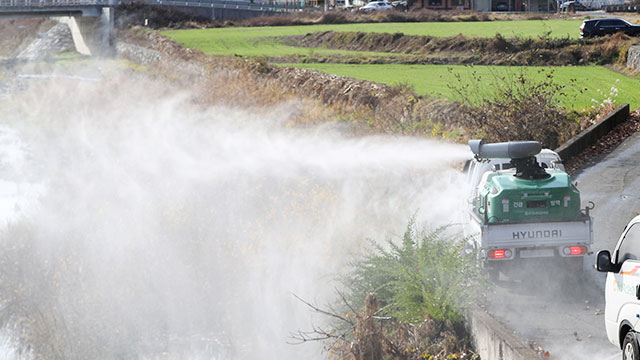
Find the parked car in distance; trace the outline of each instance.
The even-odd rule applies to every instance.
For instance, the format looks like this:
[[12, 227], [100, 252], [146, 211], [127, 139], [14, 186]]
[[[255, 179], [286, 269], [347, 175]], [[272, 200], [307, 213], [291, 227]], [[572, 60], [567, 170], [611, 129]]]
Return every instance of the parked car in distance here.
[[631, 24], [625, 20], [614, 18], [607, 18], [605, 19], [599, 19], [585, 20], [580, 27], [580, 34], [581, 38], [603, 36], [620, 32], [623, 32], [628, 35], [632, 36], [636, 36], [640, 34], [640, 26]]
[[366, 12], [382, 10], [389, 10], [393, 9], [392, 5], [389, 2], [385, 1], [372, 1], [361, 7], [358, 10]]
[[392, 1], [391, 4], [396, 10], [400, 10], [403, 11], [408, 10], [408, 1], [404, 0], [395, 0], [397, 1]]
[[560, 10], [565, 11], [587, 11], [591, 9], [587, 7], [587, 6], [578, 1], [566, 1], [560, 5]]
[[640, 308], [640, 216], [636, 216], [625, 227], [612, 255], [608, 250], [602, 250], [597, 254], [596, 267], [598, 271], [607, 273], [605, 288], [605, 325], [607, 336], [610, 342], [622, 349], [622, 359], [627, 360], [640, 360], [640, 354], [638, 340], [640, 333], [639, 318]]

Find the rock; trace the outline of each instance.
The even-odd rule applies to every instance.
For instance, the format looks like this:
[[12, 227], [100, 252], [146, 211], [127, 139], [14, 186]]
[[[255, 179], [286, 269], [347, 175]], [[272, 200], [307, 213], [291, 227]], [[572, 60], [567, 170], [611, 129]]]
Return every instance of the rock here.
[[24, 60], [35, 60], [42, 59], [57, 55], [64, 52], [70, 52], [75, 51], [75, 47], [69, 26], [60, 22], [44, 33], [38, 34], [37, 38], [32, 42], [15, 57]]
[[116, 51], [119, 56], [133, 60], [136, 60], [137, 63], [147, 66], [155, 62], [159, 62], [163, 59], [162, 54], [158, 51], [127, 43], [123, 42], [116, 42]]

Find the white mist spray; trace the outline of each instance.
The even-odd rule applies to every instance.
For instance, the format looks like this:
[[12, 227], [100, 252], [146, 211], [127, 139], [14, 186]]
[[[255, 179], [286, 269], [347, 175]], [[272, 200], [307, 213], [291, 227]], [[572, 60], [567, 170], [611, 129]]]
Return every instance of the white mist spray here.
[[433, 227], [454, 222], [463, 194], [451, 184], [451, 164], [467, 156], [466, 147], [423, 140], [385, 137], [350, 138], [328, 128], [292, 129], [281, 125], [294, 110], [283, 106], [268, 113], [191, 105], [188, 95], [164, 89], [162, 84], [134, 74], [112, 71], [99, 82], [60, 78], [54, 80], [32, 79], [28, 89], [2, 101], [1, 123], [20, 142], [14, 162], [6, 162], [6, 181], [30, 183], [40, 200], [4, 230], [0, 240], [4, 260], [21, 259], [16, 266], [0, 265], [8, 280], [0, 285], [0, 298], [22, 304], [35, 324], [4, 322], [24, 334], [17, 346], [31, 345], [33, 354], [46, 354], [48, 358], [149, 358], [162, 355], [174, 358], [269, 359], [321, 358], [319, 346], [288, 346], [288, 332], [308, 328], [311, 322], [320, 322], [291, 293], [322, 303], [332, 298], [332, 276], [343, 266], [348, 254], [358, 253], [367, 238], [382, 239], [402, 232], [412, 214]]

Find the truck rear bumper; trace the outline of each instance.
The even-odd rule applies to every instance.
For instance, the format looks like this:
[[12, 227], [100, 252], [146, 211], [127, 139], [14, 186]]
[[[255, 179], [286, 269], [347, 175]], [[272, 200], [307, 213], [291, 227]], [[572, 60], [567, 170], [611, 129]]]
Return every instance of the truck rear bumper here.
[[[576, 243], [572, 244], [565, 244], [553, 246], [503, 246], [496, 246], [481, 249], [479, 255], [483, 260], [491, 262], [499, 262], [520, 261], [526, 259], [562, 258], [571, 258], [582, 257], [592, 254], [590, 244], [586, 243]], [[496, 258], [495, 253], [496, 251], [510, 255], [502, 257]]]
[[484, 262], [485, 268], [491, 271], [500, 272], [512, 278], [527, 278], [534, 274], [541, 274], [539, 273], [551, 274], [555, 276], [564, 274], [570, 276], [576, 275], [582, 273], [584, 265], [584, 256], [565, 257], [556, 256], [547, 258], [521, 258], [516, 261], [488, 261]]

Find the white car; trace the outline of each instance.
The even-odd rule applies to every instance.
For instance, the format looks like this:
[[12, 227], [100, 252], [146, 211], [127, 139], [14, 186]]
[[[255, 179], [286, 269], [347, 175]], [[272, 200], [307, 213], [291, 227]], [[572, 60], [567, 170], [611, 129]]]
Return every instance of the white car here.
[[389, 10], [393, 9], [393, 7], [389, 2], [385, 1], [372, 1], [361, 7], [358, 10], [367, 12], [372, 11], [385, 10]]
[[599, 272], [608, 272], [605, 288], [605, 324], [608, 340], [622, 349], [622, 360], [640, 360], [640, 354], [638, 338], [640, 330], [640, 216], [635, 216], [625, 228], [612, 255], [608, 250], [603, 250], [597, 253], [596, 267]]

